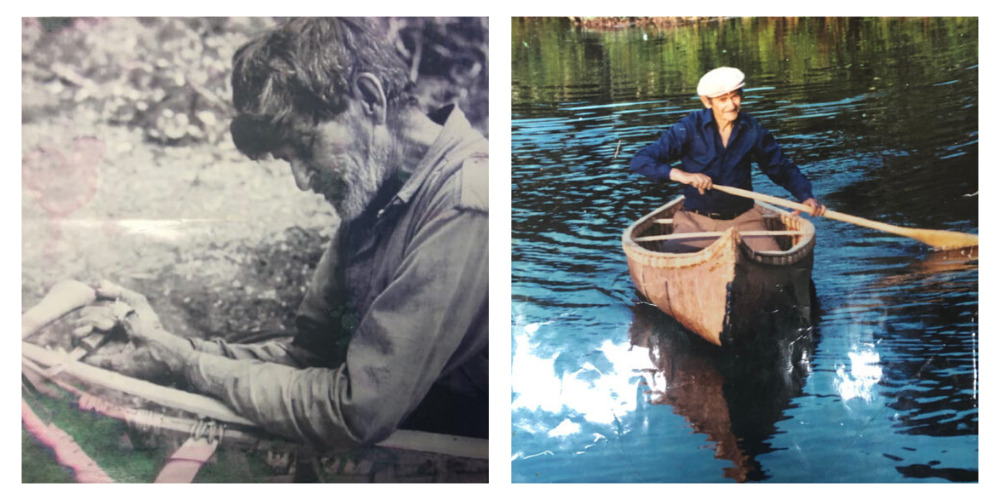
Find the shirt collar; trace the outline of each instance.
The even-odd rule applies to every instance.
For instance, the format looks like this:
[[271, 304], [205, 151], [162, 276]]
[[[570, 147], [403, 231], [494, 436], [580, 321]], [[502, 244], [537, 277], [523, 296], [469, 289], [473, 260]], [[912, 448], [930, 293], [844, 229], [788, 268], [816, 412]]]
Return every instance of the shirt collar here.
[[427, 116], [434, 122], [442, 125], [442, 129], [434, 142], [395, 196], [385, 208], [379, 212], [379, 216], [395, 205], [404, 205], [408, 203], [419, 189], [428, 179], [434, 170], [434, 165], [444, 162], [451, 156], [464, 156], [468, 150], [477, 147], [482, 137], [478, 134], [468, 134], [472, 126], [461, 110], [455, 104], [450, 104], [435, 111]]

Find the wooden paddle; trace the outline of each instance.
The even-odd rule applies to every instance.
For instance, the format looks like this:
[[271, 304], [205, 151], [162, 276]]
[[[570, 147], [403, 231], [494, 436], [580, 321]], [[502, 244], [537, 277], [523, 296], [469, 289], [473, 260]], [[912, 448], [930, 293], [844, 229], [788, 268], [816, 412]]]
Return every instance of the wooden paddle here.
[[[937, 249], [944, 250], [973, 247], [978, 247], [978, 235], [950, 231], [900, 227], [837, 212], [827, 209], [823, 216], [833, 219], [914, 239], [920, 241]], [[811, 208], [805, 205], [780, 198], [732, 187], [713, 184], [712, 188], [730, 194], [761, 201], [805, 212], [811, 214]]]

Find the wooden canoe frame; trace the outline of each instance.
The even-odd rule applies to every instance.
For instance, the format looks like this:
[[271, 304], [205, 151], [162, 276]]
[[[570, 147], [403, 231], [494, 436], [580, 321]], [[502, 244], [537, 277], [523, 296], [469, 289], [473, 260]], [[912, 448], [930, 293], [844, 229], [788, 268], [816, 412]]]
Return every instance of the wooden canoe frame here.
[[[314, 454], [323, 450], [313, 450], [306, 444], [294, 443], [268, 434], [251, 421], [237, 414], [221, 402], [210, 397], [161, 386], [82, 363], [68, 353], [49, 350], [25, 341], [45, 326], [71, 312], [93, 302], [96, 297], [93, 289], [87, 285], [73, 280], [68, 280], [56, 284], [40, 302], [22, 315], [22, 370], [36, 380], [48, 379], [58, 386], [66, 388], [66, 384], [56, 380], [58, 375], [68, 375], [90, 385], [135, 396], [168, 408], [178, 409], [197, 416], [202, 420], [179, 418], [147, 419], [147, 423], [155, 421], [161, 423], [156, 427], [182, 432], [185, 426], [205, 427], [206, 422], [216, 422], [222, 434], [228, 430], [230, 439], [246, 443], [272, 441], [280, 447], [309, 449]], [[408, 430], [398, 430], [375, 446], [393, 449], [430, 453], [477, 460], [489, 460], [489, 440]], [[135, 414], [127, 408], [115, 407], [107, 402], [99, 405], [114, 409], [106, 413], [112, 417], [127, 420]], [[234, 428], [227, 429], [227, 425], [244, 428], [249, 434]], [[89, 396], [81, 399], [97, 400]]]
[[682, 209], [684, 199], [682, 195], [640, 218], [625, 230], [622, 237], [622, 246], [627, 258], [630, 275], [639, 293], [690, 330], [714, 344], [719, 345], [732, 341], [739, 333], [735, 327], [738, 319], [758, 314], [760, 305], [753, 300], [778, 288], [808, 310], [813, 249], [815, 244], [815, 230], [811, 222], [770, 205], [757, 203], [766, 213], [765, 222], [775, 231], [766, 231], [780, 238], [791, 238], [783, 243], [787, 249], [780, 251], [756, 251], [744, 242], [734, 227], [718, 235], [707, 233], [700, 237], [717, 237], [716, 241], [697, 252], [677, 253], [655, 249], [659, 242], [673, 239], [673, 215]]

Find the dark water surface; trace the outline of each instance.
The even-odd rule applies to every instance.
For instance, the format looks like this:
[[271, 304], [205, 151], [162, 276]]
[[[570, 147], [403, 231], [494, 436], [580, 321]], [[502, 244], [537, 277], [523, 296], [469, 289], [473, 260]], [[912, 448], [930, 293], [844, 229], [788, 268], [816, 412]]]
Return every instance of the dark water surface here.
[[[619, 240], [626, 225], [681, 192], [677, 184], [656, 184], [628, 172], [628, 159], [662, 130], [700, 105], [694, 96], [698, 77], [720, 64], [741, 67], [748, 79], [743, 108], [772, 130], [813, 183], [815, 196], [835, 210], [902, 226], [978, 233], [978, 25], [976, 19], [724, 20], [667, 30], [637, 29], [601, 32], [577, 30], [561, 19], [513, 20], [512, 211], [512, 473], [514, 482], [852, 482], [973, 481], [978, 479], [978, 263], [960, 255], [932, 252], [922, 243], [831, 220], [817, 219], [814, 279], [819, 307], [813, 329], [777, 328], [773, 344], [728, 354], [696, 338], [635, 295]], [[755, 190], [788, 198], [788, 194], [755, 171]]]

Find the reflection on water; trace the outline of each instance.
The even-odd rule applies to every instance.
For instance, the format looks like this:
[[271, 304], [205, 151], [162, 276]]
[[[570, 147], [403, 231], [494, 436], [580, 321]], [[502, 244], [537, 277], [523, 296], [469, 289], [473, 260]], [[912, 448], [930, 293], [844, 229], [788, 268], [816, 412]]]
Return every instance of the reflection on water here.
[[775, 328], [766, 339], [734, 352], [726, 352], [693, 338], [674, 320], [647, 304], [638, 304], [633, 307], [634, 318], [629, 333], [634, 345], [648, 348], [651, 359], [657, 367], [648, 374], [651, 403], [670, 405], [675, 413], [684, 417], [695, 432], [706, 434], [715, 444], [715, 457], [732, 462], [733, 466], [723, 468], [724, 476], [739, 481], [760, 480], [768, 477], [754, 457], [772, 450], [766, 440], [775, 432], [775, 423], [781, 419], [792, 398], [800, 394], [805, 378], [811, 372], [809, 363], [813, 341], [811, 328], [801, 328], [797, 323]]
[[[860, 310], [877, 308], [881, 314], [907, 318], [907, 323], [895, 322], [883, 325], [888, 333], [879, 339], [881, 350], [891, 350], [896, 356], [892, 363], [878, 364], [878, 353], [872, 345], [866, 354], [858, 354], [871, 360], [869, 372], [877, 372], [874, 382], [893, 389], [896, 397], [888, 406], [898, 412], [896, 427], [902, 433], [949, 436], [978, 433], [978, 383], [976, 370], [978, 349], [976, 296], [978, 287], [978, 248], [973, 252], [962, 250], [930, 253], [916, 261], [901, 262], [897, 259], [884, 260], [883, 265], [904, 264], [898, 271], [857, 292], [856, 299], [866, 296], [877, 297], [878, 302], [855, 306]], [[884, 290], [893, 290], [897, 293], [887, 295]]]
[[[743, 108], [771, 129], [813, 182], [815, 196], [835, 210], [903, 226], [977, 232], [978, 220], [978, 26], [975, 19], [730, 19], [670, 30], [636, 29], [602, 32], [577, 30], [561, 19], [514, 20], [512, 27], [512, 475], [515, 482], [856, 482], [965, 481], [978, 479], [978, 263], [975, 256], [933, 253], [917, 242], [826, 219], [812, 219], [818, 231], [813, 278], [818, 306], [814, 328], [770, 326], [761, 330], [782, 340], [728, 353], [710, 347], [637, 298], [620, 245], [621, 231], [637, 218], [680, 193], [678, 185], [653, 183], [628, 174], [627, 160], [666, 126], [698, 107], [693, 90], [703, 71], [722, 64], [740, 67], [749, 75]], [[754, 189], [775, 195], [785, 194], [756, 173]]]
[[[606, 340], [590, 355], [571, 371], [567, 371], [563, 365], [567, 362], [557, 355], [549, 358], [535, 356], [528, 336], [537, 331], [537, 325], [529, 325], [525, 330], [526, 335], [515, 338], [512, 372], [516, 380], [513, 385], [522, 389], [511, 403], [514, 409], [533, 409], [556, 413], [570, 406], [573, 410], [573, 418], [596, 424], [612, 424], [616, 414], [627, 414], [636, 410], [637, 401], [630, 395], [618, 394], [618, 388], [629, 385], [636, 375], [635, 371], [652, 366], [648, 359], [643, 359], [638, 351], [629, 349], [626, 344], [616, 344], [610, 339]], [[550, 430], [544, 426], [535, 429], [531, 421], [523, 422], [525, 431], [545, 430], [551, 436], [565, 434], [567, 428], [580, 428], [568, 417]]]

